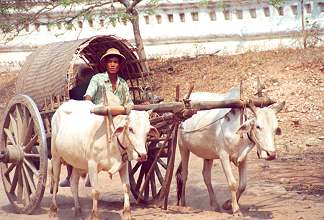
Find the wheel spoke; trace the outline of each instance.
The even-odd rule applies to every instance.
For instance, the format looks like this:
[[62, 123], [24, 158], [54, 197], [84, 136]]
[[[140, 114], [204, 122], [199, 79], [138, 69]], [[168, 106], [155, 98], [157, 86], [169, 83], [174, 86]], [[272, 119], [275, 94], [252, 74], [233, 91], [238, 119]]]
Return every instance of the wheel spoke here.
[[19, 165], [17, 165], [15, 171], [11, 184], [10, 190], [9, 191], [10, 193], [14, 193], [15, 190], [17, 185], [18, 179]]
[[17, 126], [17, 122], [16, 121], [12, 115], [13, 114], [9, 114], [10, 120], [10, 126], [12, 129], [12, 131], [14, 135], [14, 137], [16, 141], [16, 142], [14, 143], [19, 144], [19, 140], [20, 140]]
[[136, 189], [137, 192], [139, 190], [142, 183], [143, 177], [144, 177], [145, 169], [144, 171], [144, 167], [142, 164], [139, 176], [137, 180]]
[[25, 164], [23, 164], [23, 170], [25, 175], [27, 179], [27, 181], [31, 191], [31, 193], [35, 193], [36, 191], [36, 187], [32, 177], [32, 173], [29, 171], [28, 170]]
[[27, 177], [23, 169], [22, 172], [23, 170], [22, 174], [23, 190], [23, 201], [25, 205], [29, 203], [30, 202], [29, 189], [30, 187], [26, 179], [27, 179]]
[[34, 146], [37, 140], [37, 135], [34, 135], [31, 139], [23, 148], [24, 152], [30, 152], [32, 147], [33, 146]]
[[29, 122], [30, 116], [28, 113], [29, 112], [27, 108], [25, 106], [21, 109], [23, 109], [23, 117], [27, 123], [28, 120]]
[[7, 169], [4, 173], [4, 175], [9, 177], [10, 172], [15, 168], [16, 164], [15, 163], [11, 163]]
[[161, 185], [163, 184], [163, 179], [162, 175], [158, 166], [155, 166], [155, 172]]
[[6, 135], [9, 139], [12, 145], [16, 145], [16, 142], [10, 130], [6, 128], [4, 128], [4, 131]]
[[158, 162], [164, 169], [167, 169], [167, 164], [160, 158], [159, 157]]
[[15, 110], [16, 114], [17, 124], [17, 129], [19, 136], [18, 142], [21, 143], [23, 143], [24, 134], [25, 130], [23, 126], [23, 122], [21, 116], [20, 111], [18, 107], [18, 106], [17, 104]]
[[[147, 201], [149, 197], [149, 185], [151, 184], [146, 184], [145, 190], [144, 193], [144, 200]], [[147, 174], [145, 174], [145, 178], [147, 178]]]
[[24, 153], [24, 156], [28, 158], [40, 158], [40, 154], [36, 154]]
[[17, 195], [17, 199], [19, 203], [22, 203], [23, 193], [23, 181], [21, 169], [21, 165], [19, 165], [18, 167], [17, 165], [18, 173], [18, 182]]
[[23, 145], [26, 145], [28, 141], [29, 142], [30, 141], [34, 128], [34, 124], [31, 118], [30, 117], [26, 126], [26, 131], [23, 142]]
[[155, 174], [154, 176], [155, 171], [153, 169], [153, 172], [150, 177], [150, 181], [151, 187], [152, 196], [153, 198], [156, 197], [157, 193], [156, 195], [156, 187], [155, 178]]
[[131, 174], [134, 175], [135, 174], [142, 163], [143, 162], [137, 162], [133, 169], [132, 168]]
[[24, 162], [31, 171], [38, 177], [39, 175], [39, 173], [35, 166], [33, 165], [25, 158], [24, 157]]
[[[41, 152], [41, 146], [39, 145], [35, 145], [35, 148], [32, 148], [32, 153], [36, 153], [36, 154], [40, 152]], [[36, 148], [37, 151], [35, 151]]]

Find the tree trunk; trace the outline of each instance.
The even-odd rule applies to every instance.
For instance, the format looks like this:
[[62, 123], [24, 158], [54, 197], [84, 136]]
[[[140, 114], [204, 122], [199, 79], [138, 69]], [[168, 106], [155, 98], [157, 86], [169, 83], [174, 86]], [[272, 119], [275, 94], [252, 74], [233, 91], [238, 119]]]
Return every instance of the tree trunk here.
[[132, 9], [131, 13], [130, 11], [131, 18], [132, 16], [131, 21], [133, 28], [134, 37], [138, 55], [139, 55], [140, 60], [144, 63], [144, 72], [148, 73], [149, 71], [149, 67], [146, 60], [146, 54], [144, 48], [144, 46], [140, 31], [139, 24], [139, 18], [138, 13], [136, 9]]
[[301, 2], [301, 21], [302, 29], [302, 33], [303, 47], [305, 48], [307, 47], [306, 36], [304, 21], [304, 0], [299, 1]]
[[149, 80], [150, 86], [154, 87], [153, 82], [153, 80], [149, 73], [149, 67], [146, 59], [146, 53], [145, 53], [143, 41], [140, 33], [139, 22], [139, 16], [137, 11], [135, 7], [141, 0], [134, 1], [136, 0], [134, 0], [132, 4], [130, 4], [129, 0], [118, 0], [121, 4], [125, 6], [126, 10], [126, 13], [130, 15], [131, 17], [131, 21], [133, 29], [134, 36], [137, 52], [138, 55], [140, 60], [143, 64], [143, 71], [148, 77], [147, 79]]

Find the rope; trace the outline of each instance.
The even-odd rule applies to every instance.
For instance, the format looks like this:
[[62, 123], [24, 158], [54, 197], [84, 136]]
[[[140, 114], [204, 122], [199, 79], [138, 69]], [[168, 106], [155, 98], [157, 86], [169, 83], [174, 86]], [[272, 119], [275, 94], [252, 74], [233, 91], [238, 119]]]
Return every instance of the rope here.
[[[113, 136], [112, 138], [111, 124], [114, 130], [116, 129], [114, 124], [113, 119], [111, 112], [108, 107], [108, 116], [104, 116], [104, 119], [106, 123], [107, 129], [106, 136], [107, 134], [107, 143], [108, 141], [107, 148], [107, 152], [109, 155], [111, 143]], [[125, 162], [126, 162], [128, 158], [126, 148], [121, 143], [118, 137], [118, 136], [116, 137], [118, 144], [118, 148], [120, 151], [122, 157], [122, 161]], [[104, 101], [104, 105], [108, 105], [108, 99], [107, 95], [103, 86], [100, 87]], [[131, 143], [130, 138], [128, 138], [131, 145], [133, 146], [135, 146]], [[127, 124], [128, 126], [128, 123]]]
[[[185, 133], [191, 133], [195, 132], [200, 131], [208, 127], [222, 119], [225, 118], [226, 114], [225, 115], [220, 118], [219, 118], [212, 122], [208, 124], [197, 129], [192, 130], [188, 131], [182, 131]], [[179, 128], [182, 129], [184, 128]]]
[[[118, 136], [116, 136], [117, 142], [118, 142], [118, 146], [122, 149], [121, 153], [122, 157], [122, 161], [125, 162], [126, 162], [128, 158], [127, 153], [127, 149], [120, 141]], [[140, 156], [141, 156], [141, 155], [135, 147], [130, 138], [128, 132], [128, 130], [127, 130], [124, 135], [128, 140], [130, 146], [132, 146], [134, 151]], [[112, 121], [112, 125], [115, 130], [115, 126], [113, 120], [110, 121]], [[126, 127], [130, 126], [129, 125], [129, 121], [126, 122], [127, 126]], [[108, 115], [109, 113], [111, 117], [111, 113], [108, 109]], [[126, 119], [129, 120], [129, 118]], [[127, 117], [129, 117], [128, 115]]]
[[251, 142], [260, 146], [261, 146], [260, 142], [259, 141], [256, 137], [255, 132], [254, 133], [251, 127], [250, 134], [248, 134], [248, 137]]

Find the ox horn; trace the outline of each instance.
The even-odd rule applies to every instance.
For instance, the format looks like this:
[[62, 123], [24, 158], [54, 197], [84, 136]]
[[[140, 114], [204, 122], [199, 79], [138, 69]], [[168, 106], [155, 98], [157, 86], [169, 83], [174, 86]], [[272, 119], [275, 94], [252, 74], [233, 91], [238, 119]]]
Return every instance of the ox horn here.
[[263, 91], [265, 88], [264, 84], [262, 84], [260, 79], [261, 78], [257, 77], [257, 83], [256, 88], [257, 86], [257, 92], [254, 94], [257, 95], [259, 97], [263, 97]]
[[249, 98], [248, 106], [254, 114], [255, 116], [256, 114], [256, 108], [252, 100], [250, 99]]
[[280, 112], [283, 108], [285, 105], [285, 101], [282, 102], [278, 103], [277, 103], [270, 106], [270, 108], [274, 110], [276, 114], [277, 113]]

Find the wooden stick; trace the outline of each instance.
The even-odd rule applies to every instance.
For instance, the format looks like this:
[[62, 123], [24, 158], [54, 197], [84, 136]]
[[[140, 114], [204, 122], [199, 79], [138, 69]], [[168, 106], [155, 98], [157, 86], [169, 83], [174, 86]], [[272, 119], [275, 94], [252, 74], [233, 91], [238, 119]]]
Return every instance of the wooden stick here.
[[175, 101], [178, 102], [180, 101], [180, 85], [176, 85], [176, 97]]
[[[248, 101], [243, 101], [235, 99], [231, 100], [217, 101], [191, 101], [191, 104], [192, 108], [199, 110], [208, 110], [216, 108], [241, 108], [245, 106], [250, 102]], [[183, 109], [185, 105], [181, 102], [171, 102], [169, 103], [150, 104], [146, 105], [134, 105], [133, 109], [136, 110], [152, 110], [156, 112], [175, 112]], [[268, 106], [275, 103], [275, 101], [268, 99], [256, 99], [251, 102], [257, 107], [261, 107]]]
[[189, 91], [186, 95], [184, 99], [189, 99], [194, 87], [194, 85], [190, 85]]
[[[235, 99], [234, 100], [214, 101], [191, 101], [191, 108], [198, 110], [208, 110], [218, 108], [242, 108], [248, 105], [250, 101], [243, 101]], [[178, 112], [186, 108], [182, 102], [171, 102], [169, 103], [150, 104], [144, 105], [134, 105], [132, 109], [135, 110], [144, 111], [152, 110], [159, 113], [168, 112]], [[251, 101], [257, 107], [263, 107], [268, 106], [275, 103], [275, 101], [268, 99], [256, 99]], [[91, 112], [96, 114], [103, 115], [107, 115], [108, 110], [108, 106], [99, 106], [91, 110]]]
[[[153, 161], [151, 166], [146, 176], [144, 183], [141, 188], [138, 195], [137, 202], [138, 204], [141, 198], [142, 200], [142, 195], [144, 190], [147, 185], [157, 162], [160, 156], [160, 155], [164, 149], [164, 148], [168, 142], [168, 141], [172, 134], [175, 127], [175, 125], [173, 124], [167, 135], [166, 139], [163, 143], [163, 145], [159, 150], [156, 155], [154, 161]], [[162, 188], [161, 191], [162, 193]]]
[[[241, 79], [240, 84], [240, 100], [244, 99], [243, 98], [243, 82]], [[240, 127], [243, 123], [243, 114], [245, 110], [244, 109], [243, 107], [241, 110], [240, 108]], [[243, 132], [240, 132], [240, 137], [242, 140], [243, 136]]]
[[[175, 121], [174, 124], [175, 127], [174, 130], [172, 142], [170, 149], [171, 153], [170, 151], [169, 162], [166, 171], [166, 178], [162, 187], [162, 188], [165, 187], [165, 191], [161, 190], [161, 196], [160, 198], [163, 198], [162, 196], [164, 196], [164, 202], [163, 207], [164, 210], [167, 210], [168, 203], [168, 199], [170, 188], [171, 183], [173, 174], [175, 159], [175, 154], [177, 142], [177, 138], [179, 123], [179, 121]], [[189, 91], [187, 95], [186, 94], [186, 98], [189, 98], [192, 92], [193, 88], [193, 86], [191, 86]], [[179, 90], [176, 90], [176, 96], [175, 100], [179, 100]], [[164, 195], [163, 194], [164, 191]]]

